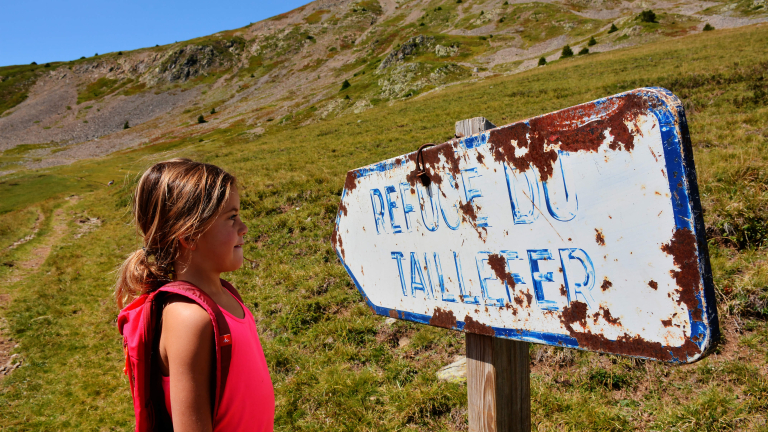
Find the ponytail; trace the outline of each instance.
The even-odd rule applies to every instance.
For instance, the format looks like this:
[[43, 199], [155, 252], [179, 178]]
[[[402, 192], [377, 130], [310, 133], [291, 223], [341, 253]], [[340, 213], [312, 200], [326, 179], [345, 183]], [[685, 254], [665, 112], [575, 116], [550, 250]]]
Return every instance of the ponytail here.
[[168, 161], [157, 163], [144, 173], [137, 186], [133, 199], [133, 211], [137, 232], [143, 239], [144, 247], [132, 253], [121, 265], [115, 287], [116, 304], [121, 309], [135, 298], [158, 289], [174, 279], [174, 263], [179, 253], [179, 238], [195, 239], [211, 225], [220, 212], [237, 180], [232, 175], [213, 165], [195, 162], [188, 159], [173, 159]]
[[146, 250], [143, 248], [132, 253], [121, 266], [118, 272], [118, 278], [116, 286], [116, 298], [118, 307], [122, 309], [125, 305], [134, 299], [145, 293], [153, 291], [161, 287], [165, 284], [173, 280], [172, 263], [170, 265], [160, 266], [148, 256]]

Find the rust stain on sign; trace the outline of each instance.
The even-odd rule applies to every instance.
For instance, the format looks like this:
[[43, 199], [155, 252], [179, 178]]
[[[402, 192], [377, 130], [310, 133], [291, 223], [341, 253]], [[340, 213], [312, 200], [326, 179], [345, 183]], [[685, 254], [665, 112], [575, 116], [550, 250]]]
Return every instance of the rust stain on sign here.
[[696, 296], [701, 278], [698, 264], [697, 253], [696, 238], [690, 230], [686, 229], [677, 229], [671, 239], [670, 243], [662, 245], [661, 250], [673, 257], [674, 263], [679, 269], [670, 271], [679, 288], [678, 291], [679, 296], [678, 304], [684, 303], [691, 313], [692, 319], [696, 321], [702, 321], [702, 311], [699, 306], [699, 302]]
[[[632, 336], [625, 333], [615, 340], [611, 340], [602, 335], [592, 333], [586, 326], [587, 305], [579, 301], [570, 303], [572, 305], [563, 309], [561, 321], [571, 336], [577, 340], [580, 347], [593, 351], [606, 352], [623, 355], [659, 359], [665, 361], [670, 361], [674, 359], [684, 359], [694, 357], [701, 353], [701, 349], [690, 339], [686, 338], [684, 344], [678, 347], [663, 346], [660, 342], [650, 342], [639, 336]], [[580, 324], [585, 330], [574, 329], [573, 324]]]
[[514, 289], [515, 285], [514, 277], [510, 274], [507, 268], [506, 259], [498, 254], [490, 254], [488, 257], [488, 263], [491, 268], [498, 279], [506, 283], [510, 289]]
[[346, 258], [345, 257], [345, 253], [343, 245], [343, 241], [339, 232], [338, 225], [334, 230], [334, 231], [331, 238], [331, 242], [333, 247], [340, 252], [342, 259]]
[[[423, 163], [423, 167], [429, 180], [439, 186], [443, 184], [443, 177], [437, 170], [445, 165], [445, 170], [456, 178], [460, 175], [460, 157], [456, 155], [456, 150], [455, 148], [458, 144], [458, 140], [451, 140], [447, 142], [430, 148], [426, 148], [422, 151]], [[406, 175], [406, 180], [411, 186], [415, 186], [419, 180], [419, 173], [415, 170]], [[415, 152], [411, 158], [414, 163], [417, 161]]]
[[595, 229], [596, 234], [595, 237], [596, 243], [601, 246], [605, 246], [605, 239], [602, 230], [598, 229]]
[[350, 191], [354, 190], [357, 186], [357, 174], [353, 171], [349, 171], [347, 174], [345, 182], [345, 190]]
[[339, 205], [339, 212], [346, 216], [348, 214], [348, 210], [344, 202], [342, 200]]
[[459, 209], [461, 210], [463, 214], [466, 218], [466, 221], [471, 223], [474, 225], [477, 220], [477, 214], [475, 209], [472, 203], [468, 202], [459, 205]]
[[490, 336], [495, 336], [495, 332], [492, 327], [486, 325], [474, 320], [471, 316], [467, 315], [464, 319], [465, 323], [464, 330], [466, 332]]
[[658, 289], [658, 283], [652, 280], [647, 284], [653, 289], [656, 290]]
[[445, 311], [438, 307], [439, 308], [435, 308], [434, 312], [430, 320], [429, 319], [429, 324], [434, 326], [451, 329], [451, 328], [455, 328], [457, 324], [457, 320], [453, 312], [449, 310]]
[[[518, 123], [510, 127], [491, 130], [488, 141], [491, 145], [493, 157], [496, 161], [512, 164], [521, 172], [526, 172], [532, 166], [538, 169], [543, 182], [552, 176], [555, 163], [558, 157], [557, 149], [570, 152], [582, 151], [595, 152], [610, 135], [611, 141], [608, 147], [612, 150], [633, 151], [635, 141], [635, 133], [629, 129], [628, 124], [634, 124], [636, 117], [648, 109], [648, 100], [639, 95], [629, 95], [617, 101], [612, 113], [606, 116], [601, 116], [600, 108], [596, 105], [583, 105], [567, 109], [545, 116], [537, 117], [525, 122]], [[584, 119], [595, 116], [599, 118], [584, 124]], [[515, 150], [516, 148], [527, 149], [524, 151]]]
[[621, 325], [620, 320], [612, 316], [610, 311], [602, 306], [600, 306], [599, 311], [593, 315], [594, 323], [597, 323], [598, 319], [602, 317], [607, 323], [614, 325]]
[[602, 292], [603, 291], [605, 291], [612, 287], [613, 284], [606, 278], [605, 277], [601, 285]]

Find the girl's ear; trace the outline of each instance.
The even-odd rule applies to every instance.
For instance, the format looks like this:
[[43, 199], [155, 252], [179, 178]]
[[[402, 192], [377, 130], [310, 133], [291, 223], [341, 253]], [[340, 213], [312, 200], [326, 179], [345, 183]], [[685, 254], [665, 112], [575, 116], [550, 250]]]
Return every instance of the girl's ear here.
[[192, 251], [196, 250], [196, 242], [193, 241], [188, 238], [182, 238], [179, 238], [179, 242], [182, 247], [182, 248], [187, 249]]

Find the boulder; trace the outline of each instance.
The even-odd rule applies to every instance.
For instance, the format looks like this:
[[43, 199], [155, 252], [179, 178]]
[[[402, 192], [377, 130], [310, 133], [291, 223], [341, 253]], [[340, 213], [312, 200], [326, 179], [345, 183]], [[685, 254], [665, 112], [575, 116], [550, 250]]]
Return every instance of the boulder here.
[[467, 376], [467, 361], [466, 357], [463, 356], [457, 357], [456, 361], [440, 369], [436, 374], [439, 381], [456, 382], [466, 382]]

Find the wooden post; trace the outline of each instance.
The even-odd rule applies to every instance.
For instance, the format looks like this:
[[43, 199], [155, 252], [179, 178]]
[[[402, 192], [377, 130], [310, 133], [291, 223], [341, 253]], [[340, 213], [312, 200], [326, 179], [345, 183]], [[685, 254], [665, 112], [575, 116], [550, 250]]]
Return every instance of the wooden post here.
[[510, 340], [481, 335], [466, 333], [467, 371], [469, 428], [469, 432], [529, 432], [531, 428], [530, 405], [530, 386], [529, 343]]
[[[529, 343], [469, 333], [465, 333], [466, 339], [469, 432], [531, 432], [530, 404], [530, 378]], [[481, 116], [475, 118], [456, 122], [456, 136], [468, 136], [495, 127], [491, 122]]]

